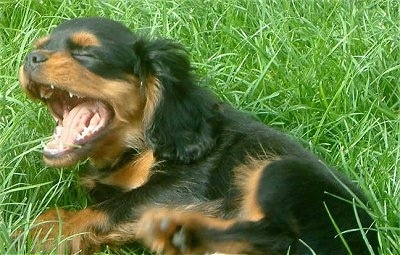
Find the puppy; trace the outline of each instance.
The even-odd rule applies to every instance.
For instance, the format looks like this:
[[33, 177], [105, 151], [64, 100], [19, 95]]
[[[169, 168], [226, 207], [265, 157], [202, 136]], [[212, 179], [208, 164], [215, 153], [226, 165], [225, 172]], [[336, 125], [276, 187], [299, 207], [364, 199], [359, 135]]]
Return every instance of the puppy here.
[[82, 177], [82, 182], [88, 189], [93, 205], [75, 212], [58, 209], [50, 210], [41, 215], [30, 233], [44, 241], [36, 244], [37, 250], [89, 254], [100, 250], [103, 245], [121, 245], [139, 240], [155, 252], [171, 254], [213, 253], [280, 254], [367, 254], [377, 251], [378, 243], [373, 221], [365, 209], [366, 199], [357, 187], [347, 178], [327, 165], [287, 136], [270, 128], [223, 103], [199, 85], [193, 74], [187, 53], [179, 43], [164, 39], [150, 39], [135, 34], [118, 22], [103, 18], [94, 17], [69, 20], [56, 27], [51, 34], [38, 40], [20, 68], [19, 77], [22, 88], [29, 97], [44, 103], [55, 120], [54, 134], [43, 148], [44, 162], [53, 167], [71, 166], [82, 160], [89, 159], [90, 165]]

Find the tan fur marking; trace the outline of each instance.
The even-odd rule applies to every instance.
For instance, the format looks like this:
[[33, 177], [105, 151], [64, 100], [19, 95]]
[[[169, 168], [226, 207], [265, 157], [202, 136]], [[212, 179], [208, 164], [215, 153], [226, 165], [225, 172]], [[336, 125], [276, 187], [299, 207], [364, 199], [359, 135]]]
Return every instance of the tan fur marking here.
[[160, 82], [156, 77], [151, 77], [145, 82], [147, 82], [145, 91], [146, 97], [146, 103], [144, 109], [143, 121], [146, 126], [151, 124], [151, 122], [153, 119], [155, 110], [157, 107], [161, 98], [162, 94]]
[[[87, 230], [92, 228], [93, 227], [102, 228], [103, 225], [107, 225], [108, 221], [108, 216], [103, 212], [97, 211], [87, 208], [86, 209], [76, 212], [74, 216], [67, 222], [71, 227], [73, 226], [74, 228]], [[74, 230], [73, 233], [77, 233], [79, 231]]]
[[151, 169], [155, 163], [155, 160], [153, 156], [153, 151], [148, 150], [144, 152], [133, 162], [122, 168], [116, 172], [108, 176], [100, 182], [109, 185], [113, 185], [122, 188], [126, 191], [131, 190], [143, 185], [148, 179], [151, 173]]
[[41, 48], [48, 42], [50, 37], [49, 36], [45, 36], [35, 41], [34, 45], [33, 45], [35, 49], [37, 49]]
[[259, 181], [265, 167], [275, 159], [259, 160], [251, 160], [248, 164], [242, 165], [235, 169], [236, 179], [236, 184], [242, 192], [241, 205], [241, 212], [239, 217], [243, 219], [253, 221], [257, 221], [261, 219], [265, 216], [257, 200], [257, 192], [259, 185]]
[[78, 45], [83, 46], [81, 47], [90, 46], [99, 46], [100, 44], [100, 43], [97, 37], [94, 35], [90, 33], [86, 32], [76, 32], [78, 33], [74, 33], [71, 37], [71, 40]]
[[26, 93], [29, 98], [33, 100], [37, 100], [36, 96], [32, 94], [32, 93], [29, 89], [29, 78], [27, 73], [25, 72], [23, 64], [19, 69], [18, 78], [21, 85], [21, 87], [25, 93]]
[[[39, 250], [50, 251], [56, 247], [57, 254], [74, 254], [79, 252], [81, 254], [91, 254], [100, 249], [100, 243], [95, 233], [91, 231], [95, 229], [109, 228], [108, 216], [103, 212], [87, 209], [76, 212], [67, 211], [63, 209], [55, 209], [47, 211], [38, 217], [30, 234], [32, 237], [36, 237], [40, 242], [36, 243], [35, 247]], [[61, 240], [65, 238], [66, 241], [60, 242], [57, 240]]]
[[[226, 241], [224, 242], [213, 242], [209, 244], [206, 248], [211, 247], [211, 249], [217, 252], [215, 254], [223, 255], [234, 254], [246, 254], [246, 250], [251, 250], [251, 244], [244, 241]], [[205, 249], [198, 251], [200, 252], [200, 251], [204, 253], [204, 251], [203, 250], [207, 251]]]

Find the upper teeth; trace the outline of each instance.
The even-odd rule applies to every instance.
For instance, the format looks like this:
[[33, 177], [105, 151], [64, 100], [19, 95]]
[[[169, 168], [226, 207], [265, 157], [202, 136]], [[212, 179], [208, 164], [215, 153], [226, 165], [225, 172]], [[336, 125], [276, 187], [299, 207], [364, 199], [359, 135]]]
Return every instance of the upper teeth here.
[[[50, 86], [50, 89], [46, 89], [46, 88], [40, 90], [40, 96], [45, 99], [49, 99], [52, 96], [53, 92], [52, 90], [56, 89], [55, 88], [55, 87], [52, 83]], [[72, 98], [72, 97], [83, 98], [83, 97], [72, 92], [67, 92], [69, 93], [69, 97]]]
[[71, 92], [69, 92], [69, 96], [70, 98], [75, 97], [82, 98], [82, 96], [80, 96]]
[[40, 96], [43, 98], [48, 99], [52, 96], [53, 92], [54, 91], [43, 89], [45, 90], [40, 90]]

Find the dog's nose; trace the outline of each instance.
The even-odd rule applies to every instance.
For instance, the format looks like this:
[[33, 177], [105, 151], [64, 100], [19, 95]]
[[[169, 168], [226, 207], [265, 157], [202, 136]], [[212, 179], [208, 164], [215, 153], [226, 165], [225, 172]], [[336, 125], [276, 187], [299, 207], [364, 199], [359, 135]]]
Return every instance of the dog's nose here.
[[46, 61], [47, 59], [46, 55], [42, 54], [44, 53], [37, 52], [33, 52], [29, 54], [28, 54], [25, 61], [25, 66], [28, 71], [32, 71], [40, 64]]

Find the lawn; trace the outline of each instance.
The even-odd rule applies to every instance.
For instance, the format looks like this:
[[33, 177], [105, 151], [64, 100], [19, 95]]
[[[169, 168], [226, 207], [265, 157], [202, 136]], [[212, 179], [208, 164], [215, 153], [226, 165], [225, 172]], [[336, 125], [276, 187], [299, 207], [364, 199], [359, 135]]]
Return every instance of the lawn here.
[[[0, 0], [0, 214], [0, 254], [30, 254], [31, 244], [25, 240], [22, 233], [17, 244], [9, 237], [16, 229], [27, 229], [30, 222], [45, 209], [57, 206], [74, 210], [84, 208], [87, 204], [83, 190], [79, 186], [77, 175], [84, 164], [68, 169], [51, 169], [45, 166], [41, 158], [41, 144], [51, 133], [54, 122], [42, 106], [28, 100], [19, 88], [17, 70], [35, 38], [42, 36], [63, 20], [80, 16], [105, 16], [118, 20], [139, 32], [178, 40], [189, 50], [193, 64], [205, 84], [221, 98], [242, 110], [249, 112], [267, 124], [297, 137], [307, 147], [332, 165], [336, 166], [356, 182], [370, 198], [370, 213], [375, 220], [380, 240], [381, 254], [400, 255], [400, 21], [400, 2], [396, 0], [371, 0], [357, 1], [341, 0], [257, 1], [232, 0], [94, 1], [76, 1]], [[128, 254], [133, 250], [122, 250], [117, 252], [104, 251], [108, 254]], [[142, 254], [140, 246], [133, 251]]]

